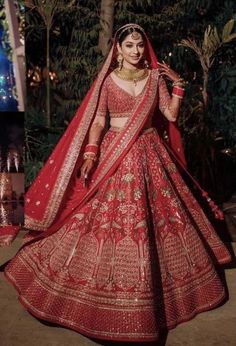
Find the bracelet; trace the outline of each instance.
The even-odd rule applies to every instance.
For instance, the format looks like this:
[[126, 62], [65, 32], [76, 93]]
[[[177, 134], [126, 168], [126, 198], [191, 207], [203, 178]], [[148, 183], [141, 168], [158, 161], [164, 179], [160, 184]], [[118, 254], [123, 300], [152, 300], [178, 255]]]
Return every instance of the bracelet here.
[[91, 146], [98, 147], [98, 144], [94, 143], [89, 143], [85, 146], [88, 147], [86, 146]]
[[179, 79], [172, 83], [173, 88], [175, 86], [177, 86], [184, 87], [186, 83], [186, 82], [183, 78], [179, 78]]
[[90, 159], [88, 160], [96, 161], [97, 159], [97, 157], [95, 153], [89, 152], [85, 152], [83, 155], [83, 159], [85, 160]]
[[98, 151], [98, 145], [96, 144], [87, 144], [85, 148], [85, 152], [94, 153], [96, 155]]
[[174, 86], [172, 93], [172, 96], [175, 96], [182, 99], [184, 95], [185, 91], [184, 89], [177, 86]]

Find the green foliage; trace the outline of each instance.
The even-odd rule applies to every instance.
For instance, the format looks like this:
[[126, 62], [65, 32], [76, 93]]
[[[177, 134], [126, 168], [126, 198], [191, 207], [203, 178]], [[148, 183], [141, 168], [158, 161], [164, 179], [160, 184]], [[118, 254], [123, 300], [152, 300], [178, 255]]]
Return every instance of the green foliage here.
[[[205, 126], [208, 119], [210, 126], [218, 132], [219, 130], [227, 138], [226, 142], [232, 145], [236, 140], [236, 125], [234, 119], [236, 101], [235, 84], [235, 65], [229, 63], [225, 58], [225, 50], [231, 53], [232, 57], [235, 51], [235, 47], [227, 45], [236, 38], [236, 34], [231, 32], [233, 31], [235, 20], [231, 19], [223, 26], [222, 35], [219, 35], [216, 28], [209, 25], [205, 31], [203, 42], [198, 44], [194, 39], [185, 39], [181, 41], [180, 45], [191, 49], [196, 55], [201, 65], [203, 78], [203, 86], [202, 90], [205, 107], [207, 112], [204, 116], [208, 118], [204, 121]], [[210, 95], [210, 103], [208, 106], [208, 95]], [[210, 77], [210, 84], [207, 83]], [[221, 52], [220, 50], [225, 49]]]
[[[46, 32], [42, 17], [38, 12], [31, 8], [26, 11], [26, 45], [27, 67], [29, 69], [35, 70], [36, 66], [40, 67], [39, 81], [35, 84], [32, 76], [28, 76], [27, 82], [28, 102], [26, 116], [26, 142], [30, 144], [30, 154], [26, 159], [26, 185], [28, 186], [36, 174], [39, 166], [35, 165], [35, 161], [44, 162], [52, 150], [59, 137], [68, 124], [86, 93], [97, 72], [98, 66], [103, 59], [97, 48], [99, 29], [99, 13], [96, 1], [81, 1], [66, 11], [56, 11], [55, 17], [51, 27], [50, 36], [50, 51], [51, 71], [56, 72], [56, 80], [51, 81], [51, 107], [52, 125], [50, 129], [47, 128], [46, 117], [46, 87], [45, 82], [46, 50], [45, 46]], [[37, 168], [33, 170], [29, 167], [33, 166]]]
[[[3, 48], [6, 55], [9, 59], [10, 60], [12, 60], [12, 49], [10, 45], [9, 34], [9, 29], [8, 22], [6, 18], [5, 8], [4, 4], [4, 0], [0, 0], [0, 27], [3, 31], [1, 39], [1, 45]], [[16, 9], [16, 13], [19, 24], [20, 36], [23, 40], [24, 38], [24, 33], [25, 19], [24, 14], [25, 16], [24, 9], [24, 1], [20, 0], [21, 1], [14, 1], [14, 2]]]
[[45, 162], [52, 151], [61, 134], [63, 128], [55, 127], [51, 129], [47, 128], [46, 125], [45, 111], [37, 107], [27, 106], [27, 125], [25, 129], [25, 149], [26, 147], [25, 156], [25, 178], [26, 186], [30, 185], [36, 176], [38, 172], [42, 167], [44, 162]]
[[222, 45], [230, 42], [236, 38], [236, 33], [232, 33], [234, 25], [234, 19], [230, 19], [224, 26], [222, 34], [221, 39], [216, 28], [209, 25], [205, 31], [203, 40], [202, 44], [198, 45], [194, 39], [182, 39], [179, 45], [185, 46], [184, 47], [192, 49], [195, 53], [201, 64], [203, 71], [204, 72], [208, 73], [209, 69], [214, 62], [215, 55], [218, 49], [221, 49]]
[[209, 82], [209, 97], [211, 101], [209, 108], [208, 118], [210, 127], [222, 135], [225, 139], [226, 145], [230, 146], [234, 146], [236, 141], [236, 123], [235, 119], [236, 109], [236, 85], [235, 81], [236, 77], [236, 60], [233, 66], [226, 63], [220, 63], [218, 58], [214, 67], [214, 73], [212, 73], [211, 78]]

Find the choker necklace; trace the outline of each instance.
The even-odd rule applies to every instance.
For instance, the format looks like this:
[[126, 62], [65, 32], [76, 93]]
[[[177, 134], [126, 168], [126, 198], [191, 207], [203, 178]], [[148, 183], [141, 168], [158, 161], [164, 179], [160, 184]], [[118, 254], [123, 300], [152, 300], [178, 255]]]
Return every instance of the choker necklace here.
[[145, 79], [148, 75], [148, 70], [147, 68], [143, 69], [137, 69], [139, 68], [133, 69], [129, 69], [122, 67], [122, 68], [120, 71], [117, 67], [114, 71], [114, 73], [120, 78], [127, 81], [133, 81], [136, 87], [138, 81]]

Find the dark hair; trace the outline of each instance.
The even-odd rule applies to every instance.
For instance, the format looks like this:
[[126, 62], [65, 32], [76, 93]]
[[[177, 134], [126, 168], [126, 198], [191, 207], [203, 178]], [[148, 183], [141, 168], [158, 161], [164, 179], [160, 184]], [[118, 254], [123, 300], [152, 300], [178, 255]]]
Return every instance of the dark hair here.
[[[138, 28], [128, 27], [130, 28], [125, 29], [120, 36], [118, 31], [117, 35], [118, 33], [118, 42], [121, 47], [122, 42], [124, 41], [126, 37], [134, 32], [138, 32], [142, 37], [144, 41], [145, 39], [145, 37], [143, 31]], [[121, 30], [122, 32], [122, 29]]]

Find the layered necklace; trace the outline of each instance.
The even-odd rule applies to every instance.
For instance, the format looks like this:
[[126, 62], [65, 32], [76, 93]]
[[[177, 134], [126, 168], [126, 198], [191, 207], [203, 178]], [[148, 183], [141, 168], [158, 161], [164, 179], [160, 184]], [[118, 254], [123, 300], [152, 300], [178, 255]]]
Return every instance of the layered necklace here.
[[120, 78], [127, 81], [132, 81], [136, 87], [138, 81], [145, 79], [148, 75], [148, 70], [147, 68], [141, 69], [135, 68], [137, 69], [129, 69], [122, 67], [122, 69], [116, 68], [114, 71], [115, 74]]

